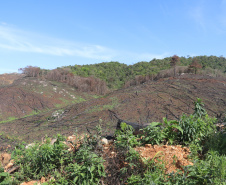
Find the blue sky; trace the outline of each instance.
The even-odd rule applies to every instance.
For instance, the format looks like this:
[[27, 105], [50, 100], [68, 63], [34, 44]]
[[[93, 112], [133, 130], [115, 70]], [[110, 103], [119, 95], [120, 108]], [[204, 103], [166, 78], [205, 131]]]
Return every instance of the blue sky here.
[[0, 73], [17, 72], [19, 68], [30, 65], [48, 69], [52, 69], [63, 66], [79, 64], [91, 64], [103, 62], [116, 61], [127, 64], [132, 64], [142, 61], [149, 61], [155, 58], [162, 58], [171, 56], [175, 54], [179, 56], [188, 56], [207, 55], [226, 56], [226, 0], [114, 0], [6, 0], [0, 2]]

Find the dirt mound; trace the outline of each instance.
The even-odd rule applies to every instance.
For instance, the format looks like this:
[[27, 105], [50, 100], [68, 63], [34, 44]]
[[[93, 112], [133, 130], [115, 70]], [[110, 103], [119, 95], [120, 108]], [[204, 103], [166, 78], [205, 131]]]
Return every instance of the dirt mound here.
[[135, 150], [139, 152], [142, 158], [144, 158], [148, 160], [153, 160], [157, 163], [161, 163], [165, 164], [165, 172], [167, 173], [176, 172], [177, 170], [178, 169], [183, 170], [182, 166], [193, 165], [193, 163], [188, 160], [188, 156], [190, 153], [190, 152], [189, 148], [185, 147], [183, 147], [180, 145], [172, 146], [171, 144], [170, 146], [166, 145], [160, 146], [161, 145], [156, 145], [146, 144], [145, 147], [137, 147]]

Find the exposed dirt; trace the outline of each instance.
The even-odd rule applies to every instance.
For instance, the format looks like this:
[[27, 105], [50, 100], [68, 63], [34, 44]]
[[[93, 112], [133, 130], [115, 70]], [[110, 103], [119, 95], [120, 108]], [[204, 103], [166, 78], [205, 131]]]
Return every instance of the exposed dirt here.
[[[107, 135], [114, 133], [117, 120], [112, 117], [108, 110], [114, 111], [121, 119], [141, 124], [156, 121], [161, 122], [163, 117], [167, 117], [167, 119], [178, 119], [182, 113], [189, 114], [193, 113], [194, 103], [197, 97], [201, 98], [209, 115], [217, 117], [221, 120], [226, 112], [226, 81], [219, 80], [214, 78], [203, 78], [198, 75], [196, 79], [193, 75], [176, 78], [168, 78], [150, 82], [145, 84], [115, 91], [103, 97], [94, 99], [94, 96], [83, 93], [78, 94], [75, 90], [67, 90], [70, 94], [88, 101], [78, 103], [72, 97], [67, 99], [69, 105], [61, 109], [62, 111], [59, 116], [55, 117], [53, 115], [57, 109], [50, 109], [47, 111], [33, 116], [21, 118], [17, 120], [5, 123], [0, 125], [0, 132], [4, 133], [2, 143], [8, 144], [9, 140], [13, 141], [18, 140], [24, 140], [31, 143], [35, 140], [39, 140], [46, 135], [52, 136], [60, 133], [63, 135], [72, 135], [77, 128], [79, 133], [83, 132], [87, 132], [87, 128], [90, 133], [97, 124], [102, 124], [104, 132]], [[32, 86], [28, 79], [17, 80], [17, 85], [24, 85], [25, 89], [34, 88], [42, 97], [46, 97], [54, 105], [59, 97], [66, 97], [66, 93], [60, 95], [58, 90], [54, 91], [53, 88], [58, 88], [59, 83], [52, 85], [54, 82], [43, 82], [33, 79]], [[41, 86], [43, 91], [40, 92]], [[47, 83], [47, 86], [42, 84]]]
[[171, 145], [162, 145], [164, 146], [147, 144], [146, 143], [145, 147], [139, 147], [134, 150], [138, 151], [140, 153], [141, 157], [145, 158], [147, 160], [153, 160], [157, 163], [161, 163], [165, 164], [165, 172], [167, 173], [176, 172], [178, 169], [183, 171], [183, 170], [182, 166], [193, 165], [193, 163], [188, 160], [188, 156], [190, 153], [190, 152], [189, 148], [185, 147], [183, 147], [180, 145], [173, 146]]

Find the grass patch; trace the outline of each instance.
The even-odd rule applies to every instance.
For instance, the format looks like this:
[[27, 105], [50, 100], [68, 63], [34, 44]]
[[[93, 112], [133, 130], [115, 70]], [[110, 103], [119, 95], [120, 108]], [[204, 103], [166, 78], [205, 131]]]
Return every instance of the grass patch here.
[[89, 111], [90, 113], [95, 112], [104, 111], [102, 110], [112, 109], [119, 105], [118, 99], [115, 97], [114, 97], [109, 98], [113, 101], [112, 102], [111, 104], [103, 105], [104, 106], [99, 105], [95, 106]]
[[13, 121], [19, 118], [13, 117], [8, 117], [6, 120], [0, 121], [0, 124]]

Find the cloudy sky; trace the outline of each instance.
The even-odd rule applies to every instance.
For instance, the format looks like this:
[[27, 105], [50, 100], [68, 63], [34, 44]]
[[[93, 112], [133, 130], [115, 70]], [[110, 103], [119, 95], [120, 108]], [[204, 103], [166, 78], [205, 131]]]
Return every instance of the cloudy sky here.
[[133, 64], [140, 61], [149, 61], [155, 58], [162, 58], [171, 56], [175, 54], [179, 56], [213, 55], [226, 57], [226, 0], [114, 0], [30, 0], [2, 0], [0, 3], [0, 73], [18, 72], [18, 69], [29, 65], [36, 66], [47, 69], [52, 69], [63, 66], [79, 64], [91, 64], [103, 62], [116, 61], [127, 64]]

